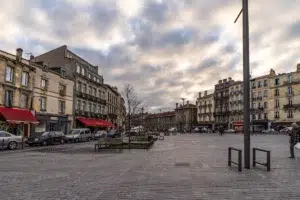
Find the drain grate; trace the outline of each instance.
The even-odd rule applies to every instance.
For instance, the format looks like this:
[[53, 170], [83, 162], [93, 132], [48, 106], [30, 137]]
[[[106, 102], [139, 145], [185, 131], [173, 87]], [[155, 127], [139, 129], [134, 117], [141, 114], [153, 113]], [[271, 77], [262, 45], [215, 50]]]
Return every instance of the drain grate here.
[[186, 167], [190, 166], [190, 163], [188, 162], [177, 162], [173, 165], [176, 166], [181, 166]]

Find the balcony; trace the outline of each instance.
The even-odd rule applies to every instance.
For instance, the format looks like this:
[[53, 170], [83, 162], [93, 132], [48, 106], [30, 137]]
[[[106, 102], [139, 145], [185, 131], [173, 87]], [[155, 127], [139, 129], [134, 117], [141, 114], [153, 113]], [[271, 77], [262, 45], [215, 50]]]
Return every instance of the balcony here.
[[295, 79], [297, 80], [287, 81], [283, 81], [283, 85], [291, 85], [300, 83], [300, 79]]
[[293, 118], [293, 115], [288, 115], [287, 118]]
[[109, 113], [108, 116], [110, 119], [116, 119], [117, 118], [117, 114], [113, 113]]
[[273, 117], [276, 119], [277, 119], [281, 118], [278, 116]]
[[257, 97], [257, 100], [261, 101], [262, 99], [262, 97]]
[[208, 104], [208, 107], [212, 107], [212, 104]]
[[290, 91], [292, 92], [286, 92], [286, 96], [289, 97], [294, 95], [294, 91]]
[[106, 100], [99, 98], [97, 98], [97, 102], [101, 104], [106, 105]]
[[274, 95], [275, 97], [279, 97], [280, 96], [279, 93], [275, 93]]
[[285, 109], [296, 109], [300, 108], [300, 104], [287, 104], [282, 107]]

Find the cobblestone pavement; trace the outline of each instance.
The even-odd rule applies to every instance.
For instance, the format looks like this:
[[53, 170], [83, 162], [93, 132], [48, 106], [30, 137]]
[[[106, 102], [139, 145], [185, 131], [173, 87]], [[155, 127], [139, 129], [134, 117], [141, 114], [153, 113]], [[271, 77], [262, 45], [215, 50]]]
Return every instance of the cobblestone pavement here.
[[[252, 146], [272, 150], [272, 171], [268, 172], [263, 168], [248, 170], [238, 173], [236, 167], [227, 168], [227, 147], [231, 146], [239, 148], [243, 147], [243, 135], [228, 135], [220, 136], [216, 134], [185, 134], [187, 135], [168, 136], [162, 141], [157, 141], [151, 150], [126, 150], [122, 152], [114, 151], [93, 152], [93, 146], [95, 142], [36, 148], [30, 150], [5, 153], [0, 153], [0, 194], [2, 200], [53, 200], [57, 199], [72, 200], [92, 200], [135, 199], [140, 200], [147, 199], [152, 200], [156, 199], [160, 200], [177, 199], [183, 200], [216, 199], [258, 199], [271, 200], [282, 199], [286, 200], [295, 199], [300, 199], [300, 151], [297, 159], [293, 160], [288, 159], [288, 137], [281, 135], [268, 135], [264, 136], [258, 135], [252, 137]], [[265, 158], [261, 154], [260, 159]]]

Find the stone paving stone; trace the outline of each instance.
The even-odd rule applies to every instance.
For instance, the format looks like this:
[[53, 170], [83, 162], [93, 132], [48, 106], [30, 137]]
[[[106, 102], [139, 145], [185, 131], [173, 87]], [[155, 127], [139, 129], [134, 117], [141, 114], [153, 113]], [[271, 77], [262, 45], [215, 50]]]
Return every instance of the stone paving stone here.
[[[157, 141], [151, 150], [125, 150], [121, 153], [112, 151], [94, 152], [92, 147], [95, 142], [35, 148], [28, 148], [24, 151], [5, 151], [0, 153], [0, 187], [1, 199], [43, 200], [64, 199], [81, 200], [130, 199], [134, 200], [153, 199], [163, 200], [170, 199], [190, 200], [197, 199], [236, 199], [240, 200], [255, 199], [273, 200], [282, 199], [300, 199], [300, 152], [295, 152], [299, 157], [294, 160], [288, 159], [289, 154], [288, 137], [281, 135], [258, 135], [251, 138], [252, 146], [271, 150], [271, 172], [267, 172], [264, 167], [257, 168], [239, 173], [236, 166], [227, 167], [227, 155], [229, 146], [243, 149], [243, 135], [226, 134], [222, 137], [216, 134], [185, 134], [187, 135], [168, 136], [162, 141]], [[265, 159], [265, 154], [258, 154], [258, 159]], [[232, 158], [237, 159], [236, 154]]]

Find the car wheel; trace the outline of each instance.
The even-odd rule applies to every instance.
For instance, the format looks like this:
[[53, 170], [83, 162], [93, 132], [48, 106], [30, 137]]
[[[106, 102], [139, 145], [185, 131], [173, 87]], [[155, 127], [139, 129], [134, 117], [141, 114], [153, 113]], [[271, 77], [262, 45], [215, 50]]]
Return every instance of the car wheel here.
[[75, 138], [75, 142], [78, 143], [79, 141], [78, 137], [76, 140]]
[[46, 140], [42, 142], [43, 147], [44, 146], [47, 146], [48, 144]]
[[27, 144], [31, 147], [34, 145], [32, 144]]
[[60, 144], [64, 144], [65, 143], [64, 139], [61, 139]]
[[8, 144], [8, 148], [11, 150], [15, 150], [17, 147], [17, 143], [13, 141]]

